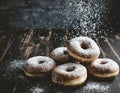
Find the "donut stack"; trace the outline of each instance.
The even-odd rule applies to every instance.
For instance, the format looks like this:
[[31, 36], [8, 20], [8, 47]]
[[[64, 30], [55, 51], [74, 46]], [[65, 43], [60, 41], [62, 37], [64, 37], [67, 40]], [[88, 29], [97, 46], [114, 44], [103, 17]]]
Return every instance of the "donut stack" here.
[[[33, 57], [28, 59], [25, 64], [24, 69], [23, 69], [26, 75], [30, 77], [41, 77], [51, 74], [52, 78], [52, 80], [54, 83], [61, 84], [67, 86], [78, 86], [82, 84], [86, 81], [87, 77], [87, 71], [91, 74], [96, 77], [102, 78], [106, 78], [113, 77], [119, 74], [119, 67], [117, 63], [111, 59], [105, 58], [98, 58], [100, 54], [100, 50], [98, 46], [95, 41], [88, 37], [84, 37], [80, 36], [81, 37], [76, 37], [67, 42], [67, 47], [59, 47], [55, 49], [51, 52], [50, 57], [39, 56]], [[83, 64], [85, 65], [82, 65]]]

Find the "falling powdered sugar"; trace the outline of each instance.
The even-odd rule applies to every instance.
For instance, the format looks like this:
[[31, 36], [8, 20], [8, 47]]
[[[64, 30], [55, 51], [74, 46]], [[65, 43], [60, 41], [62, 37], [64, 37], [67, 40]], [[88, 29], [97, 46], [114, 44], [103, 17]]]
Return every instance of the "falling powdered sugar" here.
[[[66, 0], [65, 4], [66, 6], [64, 10], [62, 12], [65, 17], [66, 17], [65, 22], [66, 20], [65, 25], [66, 26], [65, 29], [67, 30], [63, 31], [57, 31], [51, 34], [56, 37], [54, 39], [54, 40], [58, 40], [62, 41], [64, 38], [65, 32], [68, 38], [69, 39], [74, 38], [74, 37], [82, 35], [87, 36], [93, 38], [97, 37], [99, 35], [103, 35], [104, 32], [109, 32], [114, 29], [112, 27], [112, 29], [106, 26], [108, 25], [104, 22], [109, 21], [106, 18], [108, 13], [109, 13], [108, 5], [106, 1], [104, 0]], [[61, 32], [60, 34], [57, 32]]]
[[74, 0], [69, 0], [73, 2], [68, 3], [70, 4], [68, 5], [75, 8], [75, 10], [71, 12], [68, 12], [68, 20], [71, 25], [72, 23], [73, 30], [74, 28], [77, 32], [76, 31], [76, 35], [80, 35], [80, 34], [84, 35], [88, 35], [89, 36], [94, 37], [98, 34], [102, 33], [102, 31], [98, 28], [102, 27], [100, 26], [103, 25], [103, 20], [106, 15], [107, 11], [107, 5], [105, 1], [106, 0], [76, 0], [78, 1]]

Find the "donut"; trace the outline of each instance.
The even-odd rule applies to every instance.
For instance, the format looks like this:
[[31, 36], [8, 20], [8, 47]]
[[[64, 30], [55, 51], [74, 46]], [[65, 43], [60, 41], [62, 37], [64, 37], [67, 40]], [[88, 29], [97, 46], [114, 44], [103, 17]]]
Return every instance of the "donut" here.
[[88, 37], [84, 37], [80, 36], [81, 37], [76, 37], [70, 40], [67, 45], [69, 55], [79, 62], [90, 63], [97, 59], [98, 58], [100, 54], [100, 50], [98, 46], [95, 42], [95, 41]]
[[94, 76], [101, 78], [106, 78], [113, 77], [119, 74], [119, 67], [117, 63], [111, 59], [107, 58], [100, 58], [96, 60], [92, 63], [87, 66], [89, 72]]
[[66, 63], [61, 65], [60, 65], [55, 68], [52, 73], [52, 81], [55, 83], [66, 86], [78, 86], [82, 84], [86, 81], [87, 77], [87, 71], [85, 67], [83, 65], [75, 63]]
[[70, 58], [67, 51], [67, 47], [59, 47], [55, 49], [51, 52], [50, 57], [56, 61], [59, 62], [63, 62], [61, 63], [67, 62]]
[[50, 58], [45, 56], [34, 56], [36, 57], [32, 57], [30, 58], [26, 61], [24, 66], [23, 69], [26, 75], [30, 77], [39, 77], [47, 75], [51, 72], [52, 72], [52, 71], [56, 66], [56, 64], [53, 59]]

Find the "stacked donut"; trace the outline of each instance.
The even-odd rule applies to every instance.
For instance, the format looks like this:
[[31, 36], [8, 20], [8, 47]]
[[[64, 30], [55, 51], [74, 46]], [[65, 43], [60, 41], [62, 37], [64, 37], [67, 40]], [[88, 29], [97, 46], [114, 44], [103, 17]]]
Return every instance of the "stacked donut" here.
[[[87, 77], [87, 71], [93, 75], [93, 76], [101, 78], [107, 78], [116, 76], [119, 72], [119, 67], [117, 63], [111, 59], [105, 58], [98, 58], [100, 54], [100, 50], [98, 46], [95, 42], [95, 41], [88, 37], [84, 37], [80, 36], [81, 37], [76, 37], [72, 39], [67, 43], [67, 47], [59, 47], [55, 49], [51, 52], [50, 57], [40, 56], [33, 57], [28, 59], [25, 64], [24, 69], [23, 69], [26, 75], [32, 77], [39, 77], [51, 74], [52, 78], [52, 80], [54, 83], [61, 84], [67, 86], [77, 86], [82, 84], [86, 81]], [[82, 65], [83, 63], [85, 65]], [[70, 61], [72, 60], [73, 62]], [[81, 62], [82, 64], [80, 64]]]

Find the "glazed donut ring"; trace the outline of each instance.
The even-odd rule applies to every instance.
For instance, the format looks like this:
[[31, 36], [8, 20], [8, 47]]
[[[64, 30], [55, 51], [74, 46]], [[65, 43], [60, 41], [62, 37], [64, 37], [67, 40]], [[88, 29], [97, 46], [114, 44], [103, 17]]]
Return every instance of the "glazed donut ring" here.
[[83, 65], [75, 63], [65, 63], [67, 64], [60, 65], [55, 68], [52, 73], [52, 79], [54, 83], [63, 84], [61, 85], [70, 86], [76, 86], [80, 85], [85, 82], [85, 81], [87, 77], [87, 71], [85, 67]]
[[67, 46], [69, 55], [75, 59], [80, 62], [90, 63], [97, 59], [100, 54], [100, 50], [98, 46], [95, 42], [95, 41], [90, 38], [86, 37], [76, 37], [72, 39], [71, 39]]
[[69, 60], [69, 56], [67, 51], [67, 47], [59, 47], [55, 49], [51, 52], [50, 57], [54, 59], [55, 61], [60, 62], [65, 62]]
[[52, 59], [48, 57], [42, 56], [34, 56], [36, 57], [29, 58], [26, 62], [23, 69], [26, 75], [30, 77], [37, 77], [44, 76], [48, 74], [55, 68], [56, 64], [53, 59]]
[[119, 74], [119, 68], [118, 64], [114, 61], [110, 59], [106, 58], [101, 59], [101, 58], [98, 59], [94, 61], [94, 62], [89, 65], [88, 64], [88, 68], [87, 66], [89, 72], [94, 76], [102, 78], [106, 78], [113, 77]]

